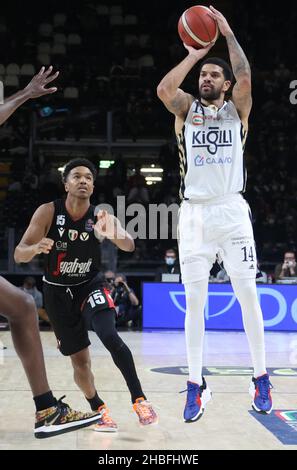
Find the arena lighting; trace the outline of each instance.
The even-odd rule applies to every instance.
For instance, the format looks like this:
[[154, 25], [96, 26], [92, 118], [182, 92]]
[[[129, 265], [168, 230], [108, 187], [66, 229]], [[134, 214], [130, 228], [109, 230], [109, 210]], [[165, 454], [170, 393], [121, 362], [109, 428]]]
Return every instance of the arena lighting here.
[[152, 181], [152, 182], [155, 181], [162, 181], [162, 178], [159, 176], [149, 176], [145, 177], [145, 178], [147, 182]]
[[116, 162], [113, 160], [100, 160], [99, 167], [101, 169], [107, 169], [111, 167], [109, 166], [111, 166]]
[[64, 167], [60, 167], [59, 166], [58, 171], [62, 173], [64, 170], [66, 165], [62, 166]]
[[141, 172], [144, 173], [163, 173], [163, 168], [146, 167], [145, 168], [141, 168]]

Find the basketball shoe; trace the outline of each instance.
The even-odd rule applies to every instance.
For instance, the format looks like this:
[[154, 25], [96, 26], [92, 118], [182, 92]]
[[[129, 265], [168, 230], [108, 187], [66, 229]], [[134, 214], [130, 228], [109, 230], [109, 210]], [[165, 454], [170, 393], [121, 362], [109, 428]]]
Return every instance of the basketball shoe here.
[[133, 409], [137, 414], [139, 419], [139, 423], [142, 425], [157, 424], [158, 422], [158, 417], [154, 410], [153, 410], [152, 406], [150, 402], [144, 399], [144, 397], [139, 397], [133, 405]]
[[263, 414], [269, 414], [272, 410], [272, 399], [270, 390], [273, 388], [271, 382], [270, 384], [269, 376], [267, 373], [257, 378], [253, 377], [249, 388], [249, 392], [253, 399], [252, 408], [256, 411]]
[[184, 411], [184, 422], [188, 423], [196, 421], [201, 418], [204, 412], [206, 403], [211, 399], [212, 394], [210, 390], [207, 385], [205, 380], [203, 376], [203, 382], [201, 386], [195, 383], [188, 381], [187, 384], [187, 399]]
[[99, 432], [116, 432], [118, 429], [118, 427], [109, 414], [109, 410], [104, 403], [103, 405], [98, 408], [99, 413], [100, 412], [101, 416], [94, 426], [94, 431]]
[[67, 404], [62, 402], [63, 397], [58, 400], [56, 405], [41, 411], [36, 412], [35, 430], [34, 431], [35, 437], [40, 439], [54, 436], [89, 426], [100, 419], [101, 415], [101, 412], [83, 413], [71, 409]]

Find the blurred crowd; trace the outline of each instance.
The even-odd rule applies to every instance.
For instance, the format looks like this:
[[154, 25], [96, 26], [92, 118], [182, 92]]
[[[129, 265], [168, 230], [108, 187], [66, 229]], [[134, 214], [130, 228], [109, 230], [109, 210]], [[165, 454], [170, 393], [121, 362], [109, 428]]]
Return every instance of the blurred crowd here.
[[[16, 15], [12, 4], [5, 9], [5, 16], [0, 16], [0, 36], [2, 48], [0, 78], [4, 83], [6, 92], [10, 94], [26, 84], [41, 65], [52, 65], [61, 71], [56, 94], [37, 102], [30, 103], [12, 116], [0, 130], [2, 159], [11, 161], [7, 186], [2, 201], [0, 228], [0, 237], [4, 238], [7, 227], [14, 227], [21, 231], [27, 224], [36, 206], [60, 196], [63, 191], [57, 166], [39, 153], [33, 163], [28, 164], [27, 157], [33, 110], [36, 116], [37, 138], [54, 141], [72, 138], [77, 142], [84, 138], [106, 136], [106, 112], [113, 111], [113, 140], [128, 138], [132, 143], [144, 139], [166, 139], [167, 143], [160, 147], [155, 163], [164, 169], [162, 182], [147, 186], [140, 169], [142, 162], [130, 161], [121, 150], [106, 157], [116, 161], [104, 175], [99, 174], [93, 198], [93, 204], [105, 202], [115, 205], [117, 196], [125, 194], [128, 202], [178, 204], [179, 173], [177, 151], [173, 134], [173, 119], [157, 99], [156, 86], [164, 74], [185, 56], [185, 51], [177, 34], [177, 22], [182, 11], [192, 3], [183, 1], [177, 9], [168, 1], [145, 4], [115, 0], [114, 4], [93, 1], [69, 3], [52, 1], [46, 9], [31, 9], [28, 4], [19, 7], [27, 13]], [[271, 4], [268, 16], [266, 2], [250, 3], [227, 2], [217, 1], [216, 7], [225, 13], [250, 61], [253, 75], [253, 107], [246, 150], [246, 162], [249, 176], [246, 197], [251, 206], [258, 254], [261, 261], [276, 263], [287, 249], [296, 250], [297, 217], [296, 200], [297, 177], [295, 161], [297, 150], [296, 120], [297, 107], [290, 103], [290, 82], [297, 78], [297, 67], [288, 46], [295, 38], [296, 8], [290, 4], [276, 12]], [[139, 240], [134, 255], [135, 260], [161, 259], [165, 249], [171, 247], [172, 242]], [[197, 90], [197, 69], [186, 78], [183, 88], [195, 94]], [[227, 58], [227, 48], [221, 37], [212, 53]], [[96, 164], [107, 156], [90, 156]]]

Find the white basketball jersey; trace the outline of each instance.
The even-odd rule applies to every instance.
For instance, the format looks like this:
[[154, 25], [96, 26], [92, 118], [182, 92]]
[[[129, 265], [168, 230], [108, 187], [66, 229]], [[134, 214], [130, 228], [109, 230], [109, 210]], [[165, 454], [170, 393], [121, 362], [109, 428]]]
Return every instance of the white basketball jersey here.
[[247, 133], [244, 129], [234, 104], [231, 100], [225, 103], [219, 110], [215, 105], [204, 106], [196, 99], [192, 104], [187, 116], [181, 133], [177, 136], [180, 161], [181, 184], [180, 193], [181, 199], [204, 200], [244, 191], [246, 182], [246, 172], [243, 159], [243, 151]]

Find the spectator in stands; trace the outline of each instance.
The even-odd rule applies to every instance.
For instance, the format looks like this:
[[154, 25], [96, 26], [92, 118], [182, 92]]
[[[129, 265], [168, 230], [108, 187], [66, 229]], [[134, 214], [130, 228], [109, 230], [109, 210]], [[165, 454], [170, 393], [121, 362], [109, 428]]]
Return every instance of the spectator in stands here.
[[180, 269], [178, 260], [176, 250], [172, 248], [166, 250], [164, 258], [164, 263], [158, 268], [157, 269], [155, 277], [155, 282], [162, 282], [162, 274], [180, 274]]
[[283, 263], [278, 264], [275, 269], [275, 280], [279, 280], [290, 277], [297, 277], [297, 266], [296, 262], [295, 253], [292, 251], [286, 251], [284, 255], [284, 259]]
[[142, 203], [144, 204], [149, 202], [149, 195], [148, 190], [146, 186], [146, 182], [145, 178], [141, 173], [141, 167], [138, 163], [135, 167], [135, 174], [129, 178], [129, 184], [130, 190], [127, 199], [128, 203]]
[[36, 285], [36, 281], [34, 277], [30, 276], [29, 276], [24, 279], [23, 284], [20, 288], [22, 290], [33, 297], [37, 309], [42, 308], [43, 306], [43, 296], [41, 292], [37, 289]]
[[111, 270], [110, 269], [104, 272], [104, 277], [107, 285], [111, 293], [112, 296], [113, 294], [114, 289], [115, 273]]
[[28, 191], [34, 191], [38, 188], [39, 180], [35, 170], [34, 165], [30, 164], [29, 163], [26, 167], [22, 183], [22, 186], [23, 190]]
[[22, 290], [33, 297], [37, 310], [38, 315], [40, 322], [40, 326], [49, 326], [50, 322], [47, 314], [44, 308], [43, 307], [43, 296], [42, 292], [37, 289], [36, 285], [36, 281], [34, 277], [30, 276], [29, 276], [24, 279], [23, 284], [20, 288]]
[[259, 261], [258, 262], [258, 271], [256, 277], [256, 283], [272, 283], [273, 279], [273, 277], [269, 272], [269, 276], [261, 267], [261, 265]]
[[108, 239], [104, 238], [101, 243], [100, 245], [101, 255], [101, 261], [103, 269], [111, 268], [110, 269], [115, 271], [117, 264], [118, 250], [116, 246]]
[[118, 273], [115, 278], [114, 283], [114, 288], [112, 294], [117, 314], [116, 325], [118, 327], [127, 326], [131, 323], [133, 327], [139, 327], [140, 317], [139, 301], [132, 288], [129, 287], [127, 283], [127, 279], [124, 274]]

